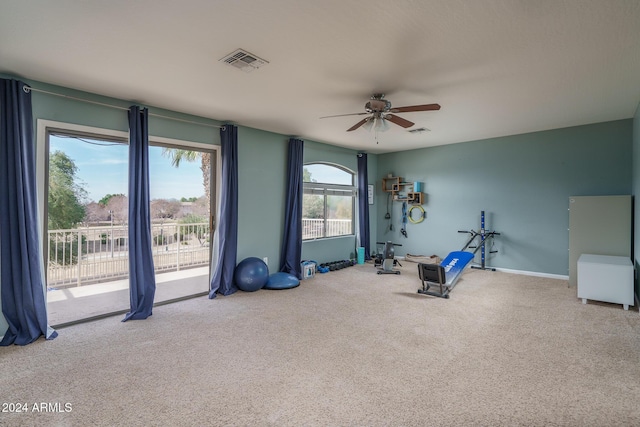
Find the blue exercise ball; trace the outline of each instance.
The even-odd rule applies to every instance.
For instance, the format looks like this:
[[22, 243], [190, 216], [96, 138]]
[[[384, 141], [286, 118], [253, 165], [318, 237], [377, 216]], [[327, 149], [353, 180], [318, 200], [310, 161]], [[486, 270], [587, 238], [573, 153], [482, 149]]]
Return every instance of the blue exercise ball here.
[[234, 282], [239, 289], [246, 292], [252, 292], [261, 289], [267, 282], [269, 278], [269, 274], [268, 267], [262, 259], [255, 257], [250, 257], [241, 261], [236, 267], [234, 273]]
[[276, 290], [287, 289], [297, 287], [300, 283], [299, 279], [294, 275], [283, 272], [278, 272], [270, 275], [264, 289]]

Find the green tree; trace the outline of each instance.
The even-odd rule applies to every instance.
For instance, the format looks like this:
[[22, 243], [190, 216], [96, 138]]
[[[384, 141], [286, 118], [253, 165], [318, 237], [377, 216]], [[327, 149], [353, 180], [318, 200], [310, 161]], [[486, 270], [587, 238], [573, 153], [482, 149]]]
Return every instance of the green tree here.
[[124, 194], [120, 193], [118, 194], [108, 194], [104, 196], [104, 197], [100, 199], [99, 204], [106, 207], [107, 206], [109, 202], [113, 197], [120, 196], [124, 197]]
[[162, 155], [170, 158], [172, 166], [177, 168], [183, 160], [189, 162], [195, 162], [200, 158], [200, 168], [202, 172], [203, 179], [203, 183], [206, 199], [209, 206], [210, 198], [211, 156], [209, 152], [203, 152], [180, 149], [168, 148], [163, 148]]
[[[79, 183], [76, 175], [77, 168], [73, 160], [61, 151], [57, 150], [50, 155], [49, 164], [48, 222], [48, 230], [72, 229], [85, 218], [85, 207], [82, 202], [86, 197], [86, 191]], [[49, 241], [50, 248], [49, 252], [50, 258], [49, 262], [64, 265], [71, 265], [76, 263], [80, 245], [77, 233], [62, 232], [53, 234]], [[85, 242], [85, 236], [82, 236], [81, 243]], [[83, 248], [79, 251], [84, 253]]]
[[[324, 218], [324, 197], [320, 195], [303, 194], [303, 213], [302, 211], [303, 218], [310, 219], [315, 219]], [[305, 166], [303, 169], [303, 182], [316, 182], [316, 180], [311, 178], [311, 173]]]
[[49, 166], [48, 220], [48, 229], [69, 229], [74, 227], [84, 219], [85, 215], [85, 208], [82, 202], [86, 197], [86, 191], [78, 182], [76, 174], [77, 168], [73, 160], [61, 151], [58, 150], [50, 155]]
[[311, 172], [305, 167], [303, 167], [303, 182], [317, 182], [316, 180], [311, 178]]
[[317, 219], [324, 218], [324, 197], [321, 195], [303, 194], [303, 210], [302, 214], [303, 218], [308, 219]]

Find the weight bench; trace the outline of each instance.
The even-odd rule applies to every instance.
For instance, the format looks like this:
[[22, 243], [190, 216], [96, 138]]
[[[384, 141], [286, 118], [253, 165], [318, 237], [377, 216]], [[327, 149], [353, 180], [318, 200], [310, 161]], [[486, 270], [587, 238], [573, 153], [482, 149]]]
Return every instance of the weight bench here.
[[[444, 298], [449, 298], [449, 293], [454, 287], [458, 279], [461, 275], [464, 269], [474, 257], [474, 253], [463, 251], [456, 251], [450, 253], [442, 262], [440, 265], [418, 263], [418, 269], [419, 277], [422, 283], [422, 289], [418, 289], [418, 293], [428, 295]], [[430, 290], [434, 285], [438, 287], [439, 291]]]

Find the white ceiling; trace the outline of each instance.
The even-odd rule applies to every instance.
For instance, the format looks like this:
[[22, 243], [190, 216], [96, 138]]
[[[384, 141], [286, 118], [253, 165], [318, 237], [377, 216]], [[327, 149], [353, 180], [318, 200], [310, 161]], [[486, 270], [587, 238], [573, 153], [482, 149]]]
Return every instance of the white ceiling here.
[[[390, 152], [633, 117], [640, 100], [640, 0], [269, 0], [90, 0], [0, 0], [0, 72], [242, 125], [374, 153]], [[384, 92], [395, 107], [439, 102], [441, 111], [397, 114], [430, 132], [412, 134], [397, 125], [377, 137], [364, 129], [345, 131], [364, 116], [318, 119], [327, 115], [364, 112], [364, 106], [371, 93]], [[240, 47], [270, 62], [266, 66], [247, 74], [218, 60]]]

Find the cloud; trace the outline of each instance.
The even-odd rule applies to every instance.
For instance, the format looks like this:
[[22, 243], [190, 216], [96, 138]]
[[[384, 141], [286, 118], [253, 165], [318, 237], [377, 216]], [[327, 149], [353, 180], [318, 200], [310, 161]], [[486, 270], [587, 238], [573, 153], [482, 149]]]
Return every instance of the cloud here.
[[111, 159], [104, 159], [97, 163], [102, 164], [128, 164], [128, 160], [126, 159], [118, 159], [115, 158]]

